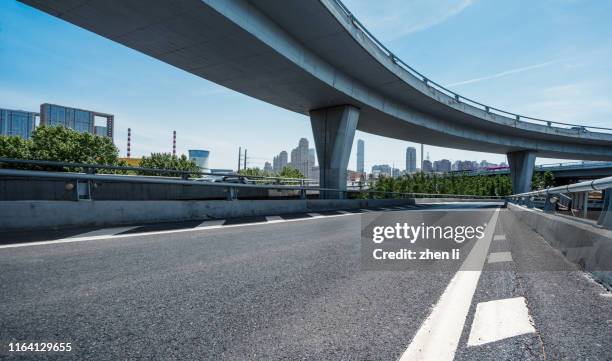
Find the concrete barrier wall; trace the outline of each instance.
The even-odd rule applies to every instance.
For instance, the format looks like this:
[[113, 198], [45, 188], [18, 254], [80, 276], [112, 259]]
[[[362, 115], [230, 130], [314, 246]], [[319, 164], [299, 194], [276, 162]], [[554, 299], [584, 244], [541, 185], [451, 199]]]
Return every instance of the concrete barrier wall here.
[[229, 201], [221, 200], [199, 201], [10, 201], [0, 201], [0, 230], [53, 229], [67, 227], [92, 226], [107, 226], [161, 222], [169, 222], [208, 219], [272, 215], [347, 209], [415, 204], [413, 199], [347, 200], [299, 200], [245, 200]]
[[[227, 196], [225, 188], [212, 186], [171, 184], [143, 184], [97, 181], [91, 188], [91, 197], [95, 200], [142, 200], [146, 201], [155, 200], [208, 200], [215, 199], [224, 200]], [[66, 184], [71, 182], [63, 180], [1, 177], [0, 182], [0, 201], [27, 200], [73, 200], [75, 196], [73, 191], [66, 190]], [[244, 198], [266, 198], [270, 196], [284, 197], [299, 196], [299, 191], [273, 191], [262, 189], [250, 189], [240, 188], [237, 196]]]
[[612, 231], [599, 228], [590, 223], [585, 223], [580, 220], [553, 214], [549, 214], [541, 211], [528, 209], [509, 203], [508, 208], [518, 219], [539, 234], [554, 248], [558, 250], [570, 261], [578, 265], [583, 269], [591, 273], [599, 280], [612, 289]]

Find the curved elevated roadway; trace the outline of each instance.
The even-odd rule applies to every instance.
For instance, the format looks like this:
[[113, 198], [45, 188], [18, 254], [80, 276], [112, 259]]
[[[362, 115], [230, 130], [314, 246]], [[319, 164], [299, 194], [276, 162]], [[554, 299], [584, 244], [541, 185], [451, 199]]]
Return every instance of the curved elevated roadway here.
[[612, 160], [612, 134], [602, 129], [572, 129], [571, 125], [537, 124], [513, 113], [507, 113], [455, 95], [411, 70], [371, 36], [342, 4], [336, 0], [290, 1], [262, 0], [252, 1], [230, 0], [220, 1], [206, 0], [148, 1], [130, 0], [119, 2], [74, 0], [59, 2], [39, 0], [21, 0], [32, 6], [191, 73], [237, 91], [292, 111], [310, 115], [321, 169], [321, 185], [334, 188], [342, 188], [355, 129], [383, 136], [433, 145], [496, 153], [507, 153], [512, 170], [515, 192], [527, 190], [536, 156], [591, 160]]

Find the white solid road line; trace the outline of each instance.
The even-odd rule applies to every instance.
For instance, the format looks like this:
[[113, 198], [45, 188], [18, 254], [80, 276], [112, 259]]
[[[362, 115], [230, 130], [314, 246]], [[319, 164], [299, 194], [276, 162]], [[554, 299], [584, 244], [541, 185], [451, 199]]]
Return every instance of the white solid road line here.
[[459, 271], [455, 274], [430, 314], [420, 327], [410, 344], [401, 357], [399, 361], [450, 361], [454, 359], [457, 348], [466, 320], [467, 315], [486, 259], [496, 225], [499, 213], [498, 207], [493, 214], [485, 231], [485, 237], [477, 241], [462, 265]]
[[488, 259], [488, 263], [509, 262], [513, 261], [512, 260], [511, 252], [493, 252], [489, 254]]
[[140, 226], [130, 226], [128, 227], [119, 227], [105, 228], [92, 231], [84, 233], [69, 237], [67, 238], [80, 238], [84, 237], [103, 236], [110, 236], [114, 235], [134, 229]]
[[504, 235], [495, 235], [493, 239], [495, 241], [497, 241], [506, 240], [506, 236]]
[[17, 248], [45, 245], [82, 242], [100, 240], [110, 240], [134, 237], [142, 236], [170, 234], [201, 231], [215, 229], [221, 229], [242, 227], [267, 225], [271, 224], [282, 223], [306, 221], [310, 221], [318, 219], [353, 216], [358, 216], [361, 214], [347, 213], [348, 214], [326, 215], [319, 215], [308, 218], [290, 219], [283, 219], [268, 221], [248, 223], [227, 225], [214, 225], [189, 228], [158, 231], [110, 235], [105, 235], [69, 238], [49, 241], [42, 241], [10, 244], [0, 245], [0, 249]]
[[535, 333], [535, 329], [530, 318], [524, 297], [517, 297], [515, 298], [503, 299], [480, 303], [477, 305], [467, 344], [469, 346], [476, 346], [524, 334]]

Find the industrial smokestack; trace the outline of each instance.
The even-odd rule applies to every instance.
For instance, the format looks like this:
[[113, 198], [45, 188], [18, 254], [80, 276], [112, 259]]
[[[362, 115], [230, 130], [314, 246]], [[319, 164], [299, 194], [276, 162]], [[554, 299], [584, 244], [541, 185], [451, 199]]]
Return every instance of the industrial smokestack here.
[[127, 139], [127, 158], [129, 159], [131, 155], [131, 128], [128, 128]]
[[173, 141], [172, 156], [175, 157], [176, 157], [176, 132], [174, 129], [173, 134]]

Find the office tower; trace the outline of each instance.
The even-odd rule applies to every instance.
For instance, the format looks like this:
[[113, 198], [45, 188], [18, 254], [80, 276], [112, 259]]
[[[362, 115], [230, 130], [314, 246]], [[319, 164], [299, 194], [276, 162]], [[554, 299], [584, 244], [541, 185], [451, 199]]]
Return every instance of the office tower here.
[[[40, 125], [48, 125], [50, 126], [61, 125], [67, 128], [75, 130], [82, 133], [86, 132], [94, 134], [106, 136], [113, 139], [114, 129], [114, 115], [63, 106], [59, 105], [45, 103], [40, 106]], [[96, 117], [106, 118], [106, 126], [95, 127], [95, 121]]]
[[416, 172], [416, 159], [417, 157], [416, 148], [412, 147], [407, 147], [406, 152], [406, 173], [411, 174]]
[[209, 156], [210, 152], [207, 150], [188, 150], [189, 159], [195, 162], [202, 172], [208, 172], [210, 171], [209, 166]]
[[272, 165], [271, 163], [266, 161], [264, 167], [264, 172], [271, 173], [273, 170]]
[[357, 143], [357, 164], [356, 168], [357, 172], [362, 173], [364, 172], [364, 141], [360, 139], [359, 139]]
[[26, 139], [30, 139], [32, 131], [34, 130], [38, 113], [16, 110], [4, 109], [0, 109], [0, 135], [11, 136], [18, 136]]
[[433, 170], [432, 164], [430, 160], [427, 159], [423, 161], [423, 166], [422, 171], [426, 173], [430, 173], [434, 171]]

